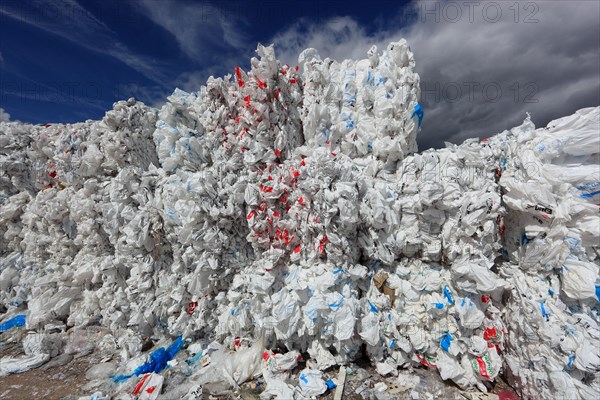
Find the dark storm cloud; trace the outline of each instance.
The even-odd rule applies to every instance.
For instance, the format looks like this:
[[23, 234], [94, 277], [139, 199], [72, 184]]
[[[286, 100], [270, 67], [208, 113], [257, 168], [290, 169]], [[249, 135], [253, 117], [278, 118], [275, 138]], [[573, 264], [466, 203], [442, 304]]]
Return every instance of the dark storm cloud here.
[[307, 46], [317, 48], [322, 56], [340, 60], [346, 58], [364, 58], [369, 46], [376, 43], [381, 50], [390, 41], [406, 38], [414, 51], [422, 86], [422, 99], [426, 112], [422, 131], [419, 136], [419, 148], [442, 147], [445, 140], [458, 143], [469, 137], [486, 137], [520, 123], [529, 111], [537, 126], [543, 126], [553, 119], [573, 113], [578, 108], [600, 105], [600, 21], [600, 3], [587, 1], [558, 1], [528, 2], [472, 1], [442, 2], [424, 1], [415, 3], [412, 9], [406, 10], [388, 25], [370, 34], [351, 17], [338, 18], [319, 25], [301, 21], [272, 38], [282, 58], [294, 62], [294, 55]]

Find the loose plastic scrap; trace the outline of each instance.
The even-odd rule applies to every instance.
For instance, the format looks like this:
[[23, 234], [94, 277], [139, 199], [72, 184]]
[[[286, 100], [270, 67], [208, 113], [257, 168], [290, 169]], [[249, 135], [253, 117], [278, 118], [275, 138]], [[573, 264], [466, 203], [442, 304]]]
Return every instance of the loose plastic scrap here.
[[424, 111], [421, 105], [417, 103], [414, 108], [414, 110], [412, 116], [413, 117], [417, 116], [416, 117], [418, 118], [418, 127], [420, 127], [424, 116]]
[[145, 373], [142, 378], [137, 384], [131, 394], [138, 395], [138, 400], [157, 400], [161, 392], [162, 387], [164, 380], [163, 376], [155, 373]]
[[114, 380], [116, 383], [125, 381], [131, 377], [141, 375], [141, 374], [156, 373], [160, 372], [168, 366], [167, 363], [174, 358], [181, 348], [183, 344], [183, 340], [180, 335], [167, 349], [160, 347], [150, 354], [147, 362], [135, 369], [131, 374], [114, 376]]
[[0, 324], [0, 333], [4, 332], [14, 327], [20, 327], [25, 326], [26, 322], [26, 316], [24, 315], [18, 315], [13, 317]]

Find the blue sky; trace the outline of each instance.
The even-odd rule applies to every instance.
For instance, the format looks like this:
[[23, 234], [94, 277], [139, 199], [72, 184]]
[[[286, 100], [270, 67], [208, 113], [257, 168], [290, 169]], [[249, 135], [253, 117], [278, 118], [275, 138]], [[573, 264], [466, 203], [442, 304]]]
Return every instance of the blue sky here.
[[365, 57], [367, 49], [374, 43], [383, 49], [388, 42], [405, 37], [415, 52], [417, 68], [422, 80], [423, 102], [426, 114], [419, 142], [421, 148], [442, 146], [445, 140], [459, 142], [470, 136], [484, 137], [520, 123], [528, 110], [538, 125], [570, 113], [579, 108], [598, 105], [600, 88], [599, 7], [596, 1], [565, 1], [523, 2], [516, 8], [513, 2], [488, 2], [388, 1], [324, 1], [294, 2], [274, 1], [214, 2], [178, 0], [107, 0], [103, 1], [65, 0], [1, 0], [0, 8], [0, 118], [37, 123], [78, 121], [101, 118], [114, 101], [134, 97], [158, 108], [174, 87], [197, 91], [210, 75], [222, 76], [238, 65], [247, 66], [257, 43], [274, 44], [279, 58], [292, 65], [301, 49], [314, 46], [323, 56], [337, 59]]

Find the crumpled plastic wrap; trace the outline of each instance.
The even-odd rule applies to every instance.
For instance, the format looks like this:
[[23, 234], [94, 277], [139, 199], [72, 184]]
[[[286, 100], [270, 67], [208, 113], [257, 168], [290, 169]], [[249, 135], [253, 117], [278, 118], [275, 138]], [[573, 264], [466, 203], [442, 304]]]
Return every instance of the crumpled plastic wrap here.
[[[388, 376], [400, 368], [418, 365], [437, 369], [442, 379], [487, 391], [486, 383], [503, 373], [525, 398], [594, 397], [600, 393], [598, 340], [600, 189], [599, 108], [588, 108], [536, 130], [531, 121], [484, 140], [470, 139], [459, 145], [416, 153], [416, 135], [424, 117], [412, 53], [403, 39], [380, 53], [373, 47], [364, 60], [339, 62], [321, 58], [315, 49], [304, 50], [298, 60], [303, 69], [280, 64], [272, 47], [259, 46], [247, 72], [238, 67], [224, 78], [212, 78], [196, 93], [175, 90], [160, 111], [131, 100], [116, 103], [101, 121], [42, 126], [0, 122], [0, 302], [11, 314], [27, 312], [27, 328], [41, 332], [61, 324], [77, 329], [96, 324], [112, 330], [101, 345], [120, 355], [119, 374], [128, 374], [143, 362], [142, 339], [152, 338], [166, 345], [178, 336], [202, 350], [184, 362], [179, 352], [164, 379], [168, 391], [185, 380], [176, 393], [195, 396], [212, 386], [220, 391], [236, 386], [262, 371], [267, 386], [261, 398], [311, 398], [328, 390], [321, 371], [366, 357]], [[294, 375], [300, 353], [309, 360], [305, 368]], [[239, 338], [252, 338], [256, 344], [240, 349]], [[239, 351], [214, 350], [212, 340]], [[55, 348], [44, 360], [61, 352]]]

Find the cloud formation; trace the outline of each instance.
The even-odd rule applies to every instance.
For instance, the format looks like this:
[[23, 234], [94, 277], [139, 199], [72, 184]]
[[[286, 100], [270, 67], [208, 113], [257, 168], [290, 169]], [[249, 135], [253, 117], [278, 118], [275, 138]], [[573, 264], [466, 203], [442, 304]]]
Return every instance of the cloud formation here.
[[22, 22], [63, 38], [84, 48], [92, 51], [110, 56], [122, 62], [157, 84], [167, 86], [168, 76], [163, 73], [164, 67], [152, 59], [135, 53], [120, 41], [116, 33], [82, 6], [75, 0], [29, 0], [25, 2], [9, 1], [0, 1], [0, 14]]
[[415, 54], [417, 70], [421, 77], [422, 99], [426, 113], [419, 139], [419, 148], [443, 147], [443, 141], [460, 142], [469, 137], [486, 137], [520, 123], [529, 111], [538, 127], [551, 120], [571, 113], [580, 108], [600, 104], [600, 79], [598, 68], [600, 53], [600, 3], [585, 1], [559, 1], [552, 2], [464, 2], [420, 1], [389, 19], [387, 26], [368, 31], [351, 17], [339, 17], [318, 25], [308, 20], [300, 20], [272, 38], [279, 56], [289, 63], [296, 63], [297, 53], [307, 47], [315, 47], [322, 56], [340, 60], [347, 58], [365, 58], [367, 49], [374, 43], [383, 50], [388, 42], [406, 38]]
[[9, 122], [10, 120], [10, 114], [4, 110], [4, 109], [0, 107], [0, 122]]
[[152, 21], [166, 30], [175, 38], [182, 52], [195, 62], [204, 65], [216, 62], [221, 63], [222, 58], [234, 53], [247, 52], [250, 46], [242, 32], [242, 28], [245, 24], [241, 14], [234, 12], [229, 12], [205, 2], [197, 3], [191, 3], [178, 1], [172, 2], [157, 0], [141, 0], [139, 3], [141, 11], [149, 17]]
[[[363, 58], [373, 43], [383, 50], [390, 41], [406, 38], [414, 51], [422, 89], [421, 101], [425, 109], [423, 129], [418, 138], [420, 148], [441, 147], [444, 141], [459, 142], [469, 137], [485, 137], [520, 123], [529, 111], [538, 127], [544, 125], [552, 119], [570, 114], [579, 108], [600, 105], [600, 78], [598, 70], [600, 55], [600, 2], [581, 0], [531, 1], [527, 2], [415, 0], [412, 4], [399, 9], [397, 15], [389, 15], [363, 26], [355, 18], [343, 15], [319, 22], [307, 18], [296, 20], [265, 43], [275, 43], [278, 57], [291, 65], [296, 64], [298, 54], [307, 47], [317, 48], [321, 55], [339, 60]], [[0, 2], [0, 14], [49, 32], [87, 49], [119, 60], [150, 80], [151, 84], [138, 83], [120, 86], [120, 95], [124, 98], [134, 95], [153, 105], [159, 105], [175, 86], [197, 91], [210, 75], [220, 75], [238, 65], [246, 65], [256, 44], [248, 40], [251, 27], [246, 14], [229, 3], [214, 5], [207, 2], [193, 3], [187, 1], [139, 0], [128, 4], [134, 8], [127, 10], [140, 13], [172, 35], [181, 51], [190, 62], [177, 72], [166, 62], [136, 53], [126, 46], [114, 31], [75, 0], [8, 0]]]

